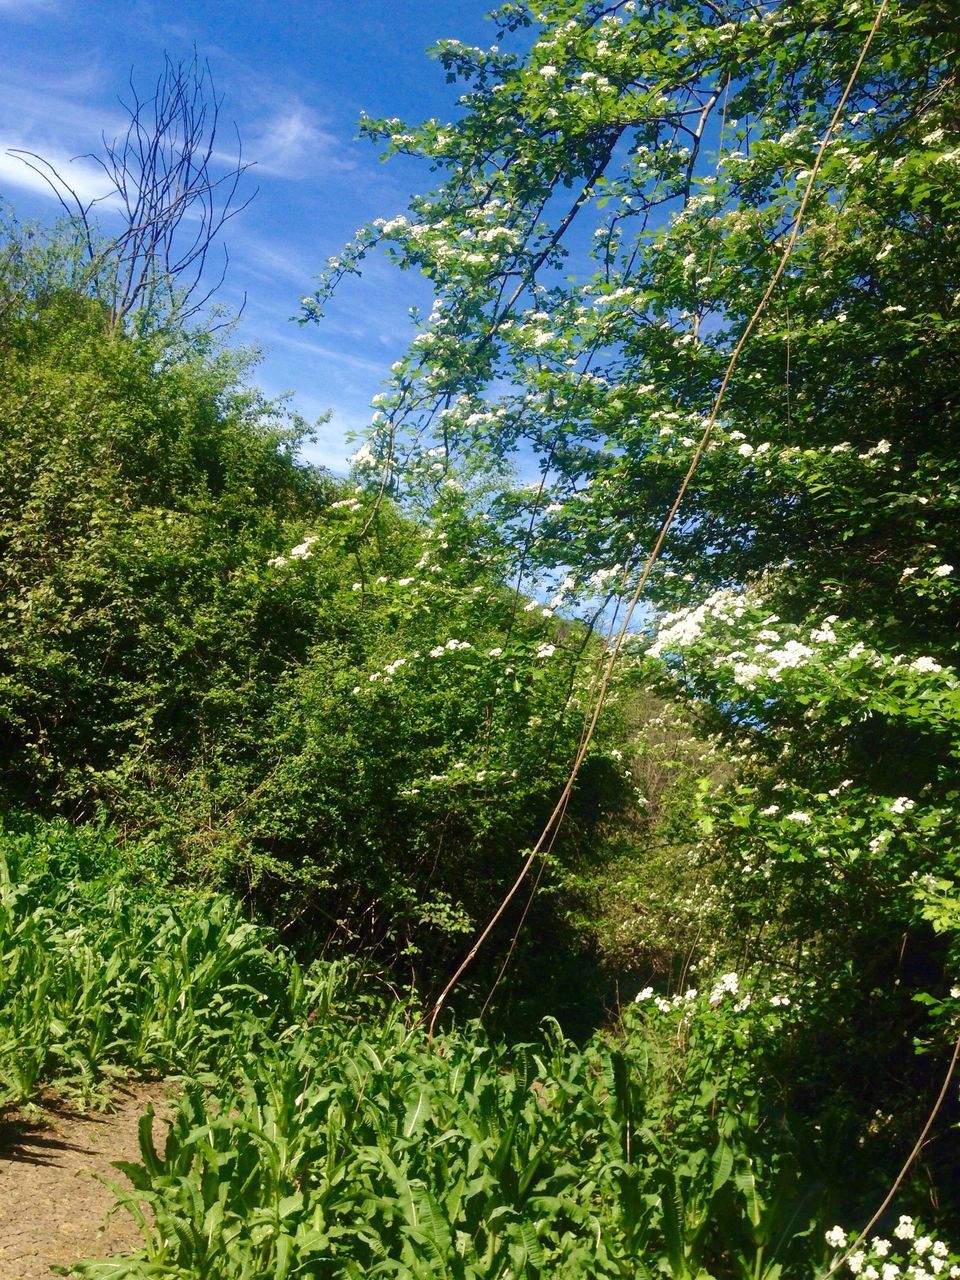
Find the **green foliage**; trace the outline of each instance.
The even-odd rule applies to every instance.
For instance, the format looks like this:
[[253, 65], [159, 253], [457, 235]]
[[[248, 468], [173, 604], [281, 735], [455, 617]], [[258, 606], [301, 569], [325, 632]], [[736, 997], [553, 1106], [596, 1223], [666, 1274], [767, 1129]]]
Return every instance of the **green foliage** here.
[[751, 1019], [701, 998], [649, 1001], [627, 1011], [621, 1034], [576, 1048], [552, 1025], [537, 1044], [506, 1047], [468, 1024], [431, 1045], [417, 1022], [417, 1007], [376, 998], [342, 967], [321, 964], [304, 973], [224, 899], [133, 887], [127, 858], [103, 833], [80, 835], [60, 824], [4, 839], [3, 934], [3, 1068], [7, 1100], [24, 1100], [49, 1082], [91, 1096], [102, 1073], [175, 1071], [181, 1081], [172, 1119], [160, 1135], [150, 1110], [140, 1125], [141, 1162], [117, 1164], [132, 1186], [119, 1194], [144, 1232], [145, 1248], [133, 1257], [77, 1266], [79, 1276], [226, 1278], [295, 1275], [517, 1276], [568, 1275], [774, 1276], [788, 1258], [798, 1265], [820, 1251], [804, 1231], [818, 1196], [769, 1137], [782, 1131], [772, 1098], [760, 1103], [765, 1047], [785, 1022], [777, 1008]]
[[[204, 335], [163, 326], [128, 335], [108, 325], [99, 304], [71, 288], [71, 244], [31, 237], [12, 226], [7, 232], [0, 339], [0, 589], [5, 606], [0, 618], [0, 782], [10, 803], [87, 820], [105, 816], [131, 835], [155, 832], [197, 876], [244, 888], [284, 926], [405, 960], [431, 954], [434, 966], [499, 898], [549, 808], [581, 729], [575, 667], [587, 633], [564, 631], [502, 587], [499, 542], [450, 480], [450, 518], [422, 531], [391, 507], [296, 461], [306, 426], [244, 385], [245, 362]], [[572, 806], [571, 857], [618, 795], [619, 779], [598, 759], [590, 802]]]
[[[895, 1170], [938, 1091], [957, 1029], [951, 991], [959, 989], [957, 791], [960, 574], [956, 330], [960, 281], [958, 23], [936, 0], [887, 4], [874, 34], [878, 5], [833, 0], [732, 4], [518, 0], [497, 10], [498, 44], [487, 50], [442, 40], [435, 57], [465, 88], [456, 120], [364, 122], [386, 151], [421, 155], [439, 175], [403, 216], [364, 227], [327, 283], [377, 245], [431, 279], [437, 301], [371, 425], [369, 452], [414, 457], [394, 483], [427, 510], [440, 489], [423, 462], [436, 449], [453, 468], [464, 455], [491, 477], [515, 454], [536, 460], [542, 482], [502, 491], [489, 507], [526, 574], [558, 583], [558, 607], [588, 611], [611, 591], [629, 597], [693, 459], [698, 467], [646, 593], [656, 611], [628, 647], [634, 673], [678, 703], [700, 737], [716, 737], [728, 766], [688, 808], [688, 828], [646, 879], [632, 870], [629, 844], [616, 866], [627, 889], [596, 933], [619, 917], [633, 955], [644, 954], [631, 914], [672, 924], [699, 966], [774, 972], [806, 1005], [805, 1033], [792, 1060], [796, 1108], [835, 1132], [838, 1114], [856, 1135], [841, 1159], [855, 1179], [861, 1150]], [[779, 265], [815, 165], [818, 170], [788, 264], [741, 353], [708, 436], [719, 385]], [[944, 1191], [958, 1180], [947, 1115], [922, 1175]], [[858, 75], [834, 126], [834, 109], [856, 66]], [[874, 1065], [867, 1079], [850, 1068], [862, 1059]]]
[[266, 949], [264, 931], [246, 921], [232, 900], [198, 893], [160, 894], [131, 882], [130, 857], [100, 832], [83, 833], [60, 823], [31, 833], [0, 836], [0, 1106], [30, 1102], [43, 1084], [87, 1099], [108, 1096], [108, 1079], [133, 1071], [154, 1075], [180, 1071], [199, 1073], [225, 1068], [240, 1047], [246, 1052], [252, 1047], [251, 1011], [261, 1032], [294, 1016], [287, 993], [292, 971], [285, 954]]

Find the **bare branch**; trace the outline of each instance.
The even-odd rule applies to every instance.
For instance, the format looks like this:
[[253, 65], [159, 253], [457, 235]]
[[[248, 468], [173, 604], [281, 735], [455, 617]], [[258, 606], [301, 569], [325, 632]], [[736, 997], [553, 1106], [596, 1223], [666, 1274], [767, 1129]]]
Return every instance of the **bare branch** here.
[[[191, 60], [174, 62], [168, 55], [149, 99], [140, 96], [131, 73], [128, 82], [129, 98], [119, 100], [129, 119], [124, 134], [112, 141], [101, 134], [102, 153], [84, 156], [102, 172], [107, 187], [103, 195], [85, 200], [57, 167], [41, 156], [27, 151], [11, 151], [48, 184], [65, 212], [80, 230], [87, 262], [87, 288], [108, 303], [114, 328], [140, 317], [175, 314], [180, 321], [198, 313], [222, 285], [229, 259], [224, 251], [224, 267], [214, 285], [204, 288], [203, 278], [211, 246], [227, 222], [245, 209], [257, 192], [238, 199], [239, 185], [252, 163], [244, 161], [237, 127], [234, 157], [223, 172], [215, 172], [216, 148], [222, 99], [217, 96], [209, 64], [194, 54]], [[116, 236], [104, 239], [92, 218], [97, 206], [107, 201], [118, 206], [125, 224]]]

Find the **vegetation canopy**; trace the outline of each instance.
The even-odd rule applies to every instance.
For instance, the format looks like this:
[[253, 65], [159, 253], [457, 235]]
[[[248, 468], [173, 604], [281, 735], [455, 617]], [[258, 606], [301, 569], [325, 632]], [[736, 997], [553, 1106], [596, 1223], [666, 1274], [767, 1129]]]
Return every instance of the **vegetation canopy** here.
[[346, 480], [297, 461], [309, 427], [247, 384], [251, 361], [186, 319], [175, 256], [151, 258], [156, 290], [117, 320], [116, 254], [91, 270], [87, 214], [53, 233], [6, 222], [0, 252], [0, 787], [8, 817], [0, 843], [0, 1106], [30, 1107], [49, 1084], [91, 1102], [125, 1071], [174, 1075], [180, 1092], [165, 1133], [144, 1119], [140, 1161], [120, 1170], [145, 1244], [135, 1257], [79, 1265], [76, 1275], [224, 1280], [295, 1277], [659, 1277], [681, 1280], [824, 1280], [840, 1269], [868, 1280], [959, 1276], [957, 1048], [960, 1034], [957, 329], [960, 294], [960, 21], [933, 1], [514, 0], [493, 14], [498, 43], [486, 49], [441, 40], [433, 56], [462, 93], [453, 121], [363, 121], [383, 149], [423, 158], [436, 180], [405, 212], [362, 228], [303, 307], [305, 322], [375, 248], [431, 280], [436, 300], [384, 392]]

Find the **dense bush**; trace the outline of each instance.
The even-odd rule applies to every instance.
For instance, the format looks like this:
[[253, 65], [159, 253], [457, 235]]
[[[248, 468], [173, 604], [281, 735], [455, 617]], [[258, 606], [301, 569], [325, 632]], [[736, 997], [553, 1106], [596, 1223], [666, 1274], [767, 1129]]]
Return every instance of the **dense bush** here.
[[[378, 949], [424, 977], [419, 954], [432, 956], [433, 975], [460, 934], [491, 910], [550, 807], [581, 730], [575, 663], [587, 633], [558, 627], [505, 590], [497, 573], [497, 539], [452, 485], [450, 518], [424, 530], [351, 483], [337, 481], [296, 460], [307, 428], [244, 384], [245, 363], [206, 335], [160, 325], [126, 333], [108, 327], [100, 303], [71, 289], [69, 246], [9, 230], [2, 283], [7, 297], [0, 319], [0, 705], [0, 781], [7, 803], [85, 821], [105, 816], [129, 835], [156, 832], [191, 875], [240, 888], [287, 930]], [[573, 803], [567, 844], [573, 859], [625, 788], [619, 769], [601, 755], [593, 762], [591, 785]]]

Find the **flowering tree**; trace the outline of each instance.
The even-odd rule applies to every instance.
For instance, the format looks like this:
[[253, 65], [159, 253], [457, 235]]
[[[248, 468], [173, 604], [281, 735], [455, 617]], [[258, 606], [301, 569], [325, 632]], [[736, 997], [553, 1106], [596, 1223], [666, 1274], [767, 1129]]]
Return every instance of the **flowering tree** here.
[[[512, 456], [535, 461], [538, 479], [485, 500], [523, 572], [557, 579], [557, 606], [631, 591], [691, 461], [697, 472], [647, 589], [662, 612], [651, 636], [631, 642], [633, 669], [662, 680], [738, 753], [739, 768], [701, 822], [696, 855], [717, 888], [703, 961], [725, 951], [780, 967], [832, 1025], [840, 1017], [887, 1057], [914, 1035], [935, 1046], [956, 1029], [960, 949], [955, 775], [960, 739], [956, 638], [960, 622], [956, 359], [960, 271], [960, 103], [955, 74], [959, 28], [933, 0], [874, 4], [859, 0], [670, 0], [512, 0], [497, 11], [500, 45], [476, 49], [445, 39], [434, 50], [449, 77], [466, 85], [454, 122], [366, 121], [365, 131], [391, 151], [423, 156], [442, 177], [403, 214], [360, 229], [304, 312], [318, 315], [326, 292], [377, 244], [433, 281], [437, 298], [375, 414], [368, 444], [372, 474], [428, 507], [459, 467], [496, 476]], [[715, 414], [718, 387], [760, 303], [762, 308]], [[761, 301], [789, 245], [787, 264], [768, 301]], [[925, 1001], [934, 1018], [923, 1022], [912, 997]], [[902, 1091], [906, 1066], [890, 1074]]]

